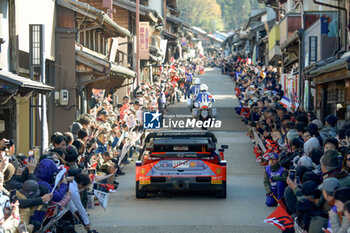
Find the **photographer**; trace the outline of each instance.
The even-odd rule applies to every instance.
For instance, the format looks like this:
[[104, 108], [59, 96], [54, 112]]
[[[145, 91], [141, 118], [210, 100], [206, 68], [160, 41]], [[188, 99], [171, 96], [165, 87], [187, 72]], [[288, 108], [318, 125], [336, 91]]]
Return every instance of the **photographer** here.
[[0, 172], [0, 191], [1, 189], [0, 196], [0, 232], [9, 232], [14, 233], [16, 232], [19, 225], [19, 214], [18, 201], [14, 199], [10, 199], [10, 197], [4, 194], [3, 189], [4, 177], [2, 172]]

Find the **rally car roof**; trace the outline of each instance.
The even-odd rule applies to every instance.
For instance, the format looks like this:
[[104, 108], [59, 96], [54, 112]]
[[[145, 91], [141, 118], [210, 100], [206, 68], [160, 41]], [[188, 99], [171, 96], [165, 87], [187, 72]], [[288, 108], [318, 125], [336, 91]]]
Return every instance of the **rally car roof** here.
[[211, 132], [204, 130], [154, 130], [147, 135], [145, 139], [145, 143], [149, 143], [151, 138], [158, 138], [156, 139], [163, 138], [182, 138], [186, 139], [199, 137], [202, 138], [211, 138], [212, 142], [216, 143], [217, 139], [215, 135]]

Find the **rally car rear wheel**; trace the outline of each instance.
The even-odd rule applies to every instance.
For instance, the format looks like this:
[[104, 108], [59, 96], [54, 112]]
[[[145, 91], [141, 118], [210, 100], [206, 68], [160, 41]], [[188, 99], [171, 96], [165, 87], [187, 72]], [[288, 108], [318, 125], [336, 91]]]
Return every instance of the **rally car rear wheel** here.
[[142, 199], [140, 198], [146, 198], [147, 196], [147, 192], [139, 189], [139, 181], [137, 181], [136, 184], [136, 198]]
[[226, 181], [223, 181], [223, 189], [219, 191], [216, 191], [215, 196], [218, 198], [224, 198], [224, 200], [227, 196], [227, 192]]

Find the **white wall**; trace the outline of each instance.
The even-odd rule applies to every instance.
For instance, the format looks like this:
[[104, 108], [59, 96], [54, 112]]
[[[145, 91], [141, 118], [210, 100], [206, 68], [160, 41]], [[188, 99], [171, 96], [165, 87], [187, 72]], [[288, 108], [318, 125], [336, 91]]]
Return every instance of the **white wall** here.
[[[307, 1], [303, 1], [304, 7], [304, 11], [334, 11], [335, 9], [323, 6], [318, 4], [314, 4], [312, 0], [305, 0]], [[285, 6], [286, 6], [286, 10], [287, 12], [294, 11], [295, 2], [297, 1], [293, 0], [288, 0], [288, 1]], [[333, 5], [338, 5], [338, 1], [334, 0], [318, 0], [321, 2], [327, 3]], [[298, 7], [296, 12], [300, 12], [299, 10], [300, 8]]]
[[164, 18], [163, 9], [163, 0], [149, 0], [149, 7], [155, 10], [157, 10]]
[[9, 64], [9, 24], [8, 26], [9, 21], [8, 6], [8, 0], [4, 1], [0, 0], [0, 38], [3, 38], [5, 41], [5, 43], [0, 45], [1, 46], [0, 59], [0, 66], [2, 69], [2, 71], [10, 71], [8, 70]]
[[55, 52], [54, 40], [55, 32], [55, 0], [16, 0], [16, 18], [17, 32], [19, 39], [19, 49], [29, 53], [29, 24], [44, 24], [45, 42], [45, 47], [44, 51], [46, 59], [54, 60]]

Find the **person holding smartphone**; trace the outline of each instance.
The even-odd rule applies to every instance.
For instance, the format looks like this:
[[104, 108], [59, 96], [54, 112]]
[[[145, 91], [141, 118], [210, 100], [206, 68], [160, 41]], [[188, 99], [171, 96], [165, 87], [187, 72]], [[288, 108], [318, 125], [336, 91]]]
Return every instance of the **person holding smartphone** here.
[[287, 170], [283, 168], [280, 164], [278, 160], [279, 159], [279, 155], [275, 152], [271, 152], [269, 155], [269, 165], [265, 167], [264, 180], [264, 185], [266, 192], [266, 200], [265, 204], [268, 206], [276, 206], [277, 204], [276, 198], [278, 200], [283, 197], [285, 186], [286, 179], [288, 175], [288, 174]]

